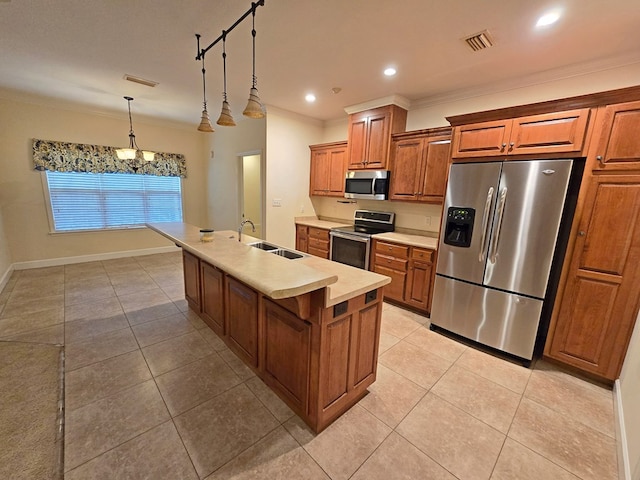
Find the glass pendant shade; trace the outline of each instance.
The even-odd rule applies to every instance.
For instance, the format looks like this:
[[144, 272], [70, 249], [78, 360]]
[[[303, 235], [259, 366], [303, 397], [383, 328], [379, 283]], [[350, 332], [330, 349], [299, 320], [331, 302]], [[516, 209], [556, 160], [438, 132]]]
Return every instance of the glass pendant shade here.
[[131, 160], [135, 159], [136, 153], [136, 149], [134, 148], [122, 148], [116, 150], [117, 157], [120, 159], [126, 159]]
[[253, 86], [250, 90], [250, 94], [248, 102], [246, 107], [242, 114], [248, 117], [256, 119], [264, 118], [265, 114], [259, 97], [258, 96], [258, 90]]
[[212, 125], [205, 104], [205, 107], [202, 112], [201, 122], [200, 123], [197, 129], [198, 131], [210, 133], [215, 131]]
[[216, 123], [223, 126], [237, 126], [233, 118], [230, 110], [230, 106], [226, 99], [223, 102], [221, 114]]
[[155, 157], [155, 153], [150, 151], [142, 151], [142, 154], [145, 161], [153, 161]]

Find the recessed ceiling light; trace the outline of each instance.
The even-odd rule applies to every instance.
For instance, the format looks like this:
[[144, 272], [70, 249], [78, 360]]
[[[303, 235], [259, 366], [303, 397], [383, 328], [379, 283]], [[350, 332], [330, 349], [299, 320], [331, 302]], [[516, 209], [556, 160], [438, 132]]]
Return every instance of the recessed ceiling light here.
[[385, 76], [393, 76], [397, 73], [395, 68], [391, 67], [387, 67], [383, 72]]
[[561, 13], [559, 10], [555, 10], [548, 12], [540, 17], [537, 22], [535, 26], [539, 28], [544, 27], [551, 25], [559, 20]]
[[315, 102], [316, 98], [316, 97], [314, 94], [310, 93], [305, 96], [305, 100], [310, 103], [311, 103]]

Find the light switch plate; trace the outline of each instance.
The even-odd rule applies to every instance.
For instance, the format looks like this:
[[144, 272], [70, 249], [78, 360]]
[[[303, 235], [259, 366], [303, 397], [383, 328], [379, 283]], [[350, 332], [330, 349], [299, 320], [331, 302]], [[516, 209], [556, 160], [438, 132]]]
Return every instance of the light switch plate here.
[[274, 198], [272, 201], [272, 206], [275, 207], [280, 207], [282, 206], [281, 201], [282, 200], [278, 198]]

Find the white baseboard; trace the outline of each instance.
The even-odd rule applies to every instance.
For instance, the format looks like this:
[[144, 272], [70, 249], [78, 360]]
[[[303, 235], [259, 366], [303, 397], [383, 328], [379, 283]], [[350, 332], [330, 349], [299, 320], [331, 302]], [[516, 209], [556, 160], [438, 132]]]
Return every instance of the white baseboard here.
[[180, 248], [175, 246], [168, 246], [164, 247], [159, 247], [135, 250], [113, 252], [98, 254], [67, 257], [21, 262], [17, 262], [11, 265], [8, 273], [7, 280], [13, 270], [21, 270], [46, 267], [106, 260], [120, 258], [147, 255], [180, 251]]
[[618, 378], [614, 384], [613, 392], [614, 398], [614, 408], [616, 429], [618, 468], [619, 476], [620, 480], [631, 480], [631, 473], [628, 446], [624, 421], [624, 415], [620, 389], [620, 381]]
[[8, 268], [6, 272], [0, 278], [0, 292], [3, 292], [2, 291], [8, 282], [14, 270], [14, 266], [12, 263]]

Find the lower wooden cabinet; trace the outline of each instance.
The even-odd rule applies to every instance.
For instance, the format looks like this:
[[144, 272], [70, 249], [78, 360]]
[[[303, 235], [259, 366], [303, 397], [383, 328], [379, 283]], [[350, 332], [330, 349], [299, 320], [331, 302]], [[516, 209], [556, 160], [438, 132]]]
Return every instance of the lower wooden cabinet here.
[[186, 289], [199, 301], [194, 309], [207, 324], [227, 345], [245, 363], [316, 432], [320, 432], [362, 398], [376, 378], [382, 307], [382, 287], [359, 295], [334, 306], [325, 307], [325, 290], [321, 289], [301, 295], [277, 300], [269, 298], [212, 265], [184, 251], [185, 282], [190, 286]]
[[269, 300], [265, 298], [263, 307], [264, 329], [264, 373], [277, 387], [281, 394], [286, 396], [301, 411], [308, 412], [310, 360], [311, 354], [312, 327], [310, 323], [299, 318], [291, 312]]
[[567, 261], [569, 265], [566, 283], [557, 300], [545, 351], [546, 356], [613, 382], [619, 375], [640, 306], [640, 212], [640, 175], [612, 175], [602, 174], [593, 176], [588, 187], [583, 214], [579, 224], [572, 255]]
[[227, 276], [226, 303], [226, 314], [228, 318], [234, 320], [228, 322], [228, 338], [232, 347], [235, 351], [245, 362], [254, 367], [258, 368], [258, 320], [259, 296], [257, 292], [232, 277]]
[[200, 284], [200, 259], [194, 255], [184, 250], [183, 251], [183, 271], [184, 277], [185, 297], [190, 308], [198, 312], [201, 310]]
[[329, 259], [330, 251], [330, 237], [328, 229], [307, 226], [298, 224], [296, 227], [296, 249], [303, 252], [326, 259]]
[[434, 267], [435, 251], [418, 247], [402, 245], [386, 241], [374, 240], [372, 266], [373, 271], [390, 277], [393, 281], [385, 287], [384, 297], [427, 313], [430, 313], [432, 289], [435, 271]]
[[202, 303], [201, 316], [210, 328], [220, 335], [225, 335], [224, 312], [224, 307], [225, 303], [224, 298], [224, 272], [207, 263], [202, 260], [201, 267]]

